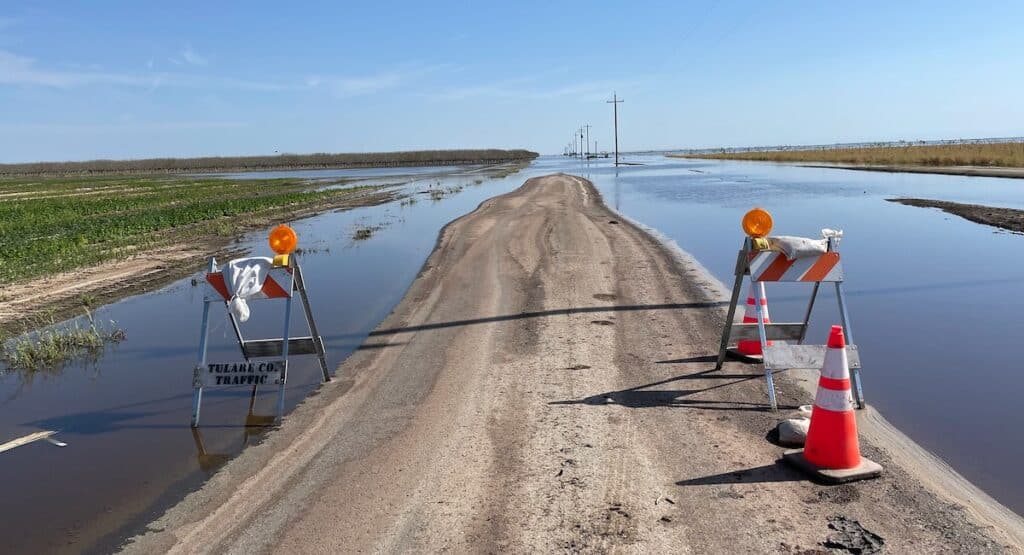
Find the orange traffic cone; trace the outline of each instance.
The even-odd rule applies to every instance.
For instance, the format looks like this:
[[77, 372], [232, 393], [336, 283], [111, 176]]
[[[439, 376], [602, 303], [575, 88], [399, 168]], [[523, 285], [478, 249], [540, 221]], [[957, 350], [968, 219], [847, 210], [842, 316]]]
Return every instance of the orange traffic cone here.
[[860, 456], [856, 419], [854, 411], [845, 341], [842, 326], [832, 326], [824, 359], [804, 449], [786, 452], [784, 459], [825, 482], [838, 483], [876, 477], [881, 474], [882, 466]]
[[[742, 340], [737, 342], [736, 350], [740, 355], [750, 358], [763, 356], [762, 347], [759, 340]], [[744, 324], [757, 324], [755, 286], [754, 282], [751, 282], [743, 320]], [[765, 288], [764, 283], [758, 282], [756, 287], [759, 287], [761, 295], [761, 303], [765, 324], [770, 323], [767, 300], [765, 293]], [[766, 344], [771, 345], [770, 341]]]

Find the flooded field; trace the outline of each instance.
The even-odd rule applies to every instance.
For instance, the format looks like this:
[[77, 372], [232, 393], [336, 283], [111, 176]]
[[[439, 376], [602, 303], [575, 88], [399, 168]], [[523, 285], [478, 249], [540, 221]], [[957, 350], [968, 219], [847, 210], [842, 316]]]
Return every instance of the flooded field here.
[[[647, 165], [613, 168], [605, 161], [588, 164], [548, 156], [513, 176], [491, 180], [467, 168], [427, 168], [426, 173], [327, 175], [319, 171], [286, 173], [314, 179], [348, 177], [401, 181], [413, 200], [318, 216], [296, 223], [307, 284], [332, 368], [362, 344], [368, 333], [399, 301], [433, 247], [440, 227], [491, 197], [514, 189], [530, 176], [563, 171], [593, 179], [608, 203], [633, 219], [659, 230], [695, 256], [721, 280], [729, 283], [741, 236], [738, 219], [753, 204], [772, 210], [778, 234], [815, 236], [823, 226], [841, 229], [851, 315], [864, 366], [865, 394], [894, 424], [1018, 513], [1024, 512], [1024, 484], [1012, 475], [1024, 451], [1024, 431], [992, 424], [1019, 420], [1018, 394], [1024, 380], [1014, 369], [1011, 347], [1020, 334], [1011, 320], [1024, 306], [1013, 285], [1024, 280], [1024, 265], [1015, 256], [1024, 239], [938, 212], [885, 202], [891, 196], [912, 196], [1024, 208], [1024, 188], [1015, 180], [855, 172], [753, 163], [669, 160], [658, 156], [630, 159]], [[190, 430], [191, 369], [195, 362], [203, 290], [186, 279], [155, 292], [130, 298], [97, 311], [97, 318], [116, 320], [128, 337], [95, 363], [70, 365], [56, 375], [0, 378], [0, 441], [41, 430], [58, 430], [65, 449], [39, 442], [0, 455], [7, 490], [0, 502], [0, 552], [107, 551], [204, 480], [221, 464], [260, 437], [263, 428], [245, 426], [251, 391], [245, 387], [207, 390], [200, 432]], [[319, 385], [316, 361], [297, 358], [290, 370], [286, 409], [291, 410]], [[773, 318], [781, 321], [801, 315], [806, 291], [789, 285], [768, 288]], [[229, 324], [214, 310], [209, 360], [234, 360], [239, 356]], [[254, 301], [248, 335], [272, 337], [278, 330], [263, 313], [280, 314], [280, 304]], [[837, 318], [833, 298], [825, 291], [812, 322], [812, 340], [821, 340]], [[275, 397], [269, 390], [256, 396], [254, 414], [273, 414]], [[262, 232], [243, 239], [257, 254], [266, 251]]]
[[[127, 339], [93, 363], [70, 364], [58, 373], [29, 376], [9, 374], [0, 378], [0, 438], [4, 441], [40, 430], [55, 430], [68, 447], [61, 449], [41, 441], [0, 454], [0, 472], [5, 478], [6, 494], [0, 498], [0, 553], [107, 551], [118, 544], [123, 532], [145, 524], [251, 442], [257, 442], [265, 428], [246, 426], [251, 388], [214, 388], [204, 394], [202, 427], [196, 434], [190, 429], [191, 369], [195, 365], [203, 292], [187, 278], [158, 291], [130, 298], [95, 311], [97, 320], [113, 320], [127, 332]], [[520, 186], [523, 174], [492, 180], [470, 168], [457, 168], [442, 176], [432, 167], [429, 176], [387, 175], [373, 169], [361, 175], [398, 183], [411, 194], [406, 200], [343, 212], [333, 212], [293, 223], [300, 238], [301, 258], [309, 292], [332, 370], [362, 343], [367, 334], [401, 298], [434, 245], [439, 229], [447, 222], [474, 209], [481, 201]], [[288, 412], [320, 384], [315, 357], [297, 357], [290, 364], [286, 408]], [[213, 311], [209, 361], [229, 361], [241, 358], [223, 309]], [[282, 303], [251, 302], [253, 316], [243, 329], [251, 337], [278, 337]], [[275, 414], [275, 394], [269, 390], [256, 395], [255, 417]], [[263, 231], [244, 238], [243, 245], [257, 254], [269, 252]], [[371, 229], [368, 239], [356, 239], [359, 231]], [[302, 322], [297, 302], [292, 322]]]

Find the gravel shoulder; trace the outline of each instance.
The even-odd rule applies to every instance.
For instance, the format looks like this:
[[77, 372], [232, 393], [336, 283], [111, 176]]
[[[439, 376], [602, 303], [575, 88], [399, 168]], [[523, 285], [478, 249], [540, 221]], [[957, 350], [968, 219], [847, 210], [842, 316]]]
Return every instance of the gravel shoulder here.
[[378, 348], [359, 350], [338, 369], [337, 378], [309, 398], [266, 440], [227, 464], [210, 480], [125, 545], [127, 552], [437, 552], [768, 552], [801, 553], [880, 540], [891, 553], [1022, 551], [1022, 519], [1010, 513], [994, 519], [998, 505], [979, 492], [950, 486], [948, 471], [916, 458], [903, 435], [881, 433], [864, 412], [863, 452], [887, 468], [882, 479], [837, 487], [818, 486], [778, 462], [783, 449], [764, 439], [777, 420], [812, 398], [798, 376], [779, 376], [780, 414], [766, 410], [766, 391], [760, 367], [733, 363], [713, 372], [715, 351], [725, 312], [719, 285], [695, 263], [608, 210], [594, 187], [582, 178], [560, 174], [529, 180], [517, 191], [485, 201], [476, 211], [449, 224], [406, 297], [367, 340]]

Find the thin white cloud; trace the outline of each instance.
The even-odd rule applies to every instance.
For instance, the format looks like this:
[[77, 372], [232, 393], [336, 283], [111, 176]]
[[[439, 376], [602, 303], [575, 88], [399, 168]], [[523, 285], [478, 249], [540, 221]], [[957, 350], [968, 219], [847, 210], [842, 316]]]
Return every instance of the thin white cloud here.
[[565, 97], [577, 97], [587, 100], [606, 97], [613, 90], [621, 90], [641, 86], [643, 82], [655, 79], [651, 76], [639, 79], [587, 81], [565, 84], [560, 83], [550, 75], [503, 80], [490, 83], [453, 87], [427, 96], [436, 101], [455, 101], [473, 98], [483, 98], [543, 100]]
[[61, 88], [66, 88], [78, 85], [97, 84], [114, 84], [134, 86], [144, 86], [150, 83], [148, 79], [136, 76], [91, 71], [71, 70], [52, 70], [37, 68], [34, 59], [12, 53], [8, 51], [0, 50], [0, 84], [37, 85]]
[[[452, 68], [447, 65], [402, 67], [365, 75], [347, 76], [313, 76], [274, 80], [252, 80], [222, 75], [197, 74], [184, 71], [152, 71], [156, 64], [152, 58], [144, 63], [147, 70], [136, 73], [106, 71], [94, 68], [46, 68], [33, 58], [0, 49], [0, 85], [37, 86], [66, 89], [88, 86], [118, 86], [152, 90], [163, 87], [198, 89], [220, 89], [250, 91], [281, 92], [322, 89], [339, 98], [373, 94], [407, 87], [428, 74]], [[180, 66], [207, 61], [193, 52], [192, 62], [185, 62], [186, 57], [172, 60]]]
[[267, 81], [257, 81], [221, 76], [204, 76], [179, 73], [159, 73], [137, 74], [98, 71], [50, 69], [40, 67], [33, 58], [18, 55], [8, 51], [0, 50], [0, 85], [40, 86], [67, 89], [83, 86], [98, 85], [110, 85], [152, 89], [161, 86], [188, 88], [221, 88], [256, 91], [276, 91], [297, 90], [305, 87], [291, 83]]
[[57, 123], [0, 123], [0, 131], [15, 133], [20, 132], [67, 133], [89, 133], [122, 132], [134, 130], [191, 130], [214, 129], [226, 129], [247, 127], [248, 123], [231, 121], [187, 121], [153, 122], [136, 121], [122, 116], [122, 121], [118, 123], [85, 123], [79, 124]]
[[190, 45], [187, 45], [181, 54], [182, 59], [187, 63], [193, 65], [205, 66], [208, 64], [208, 60], [194, 51]]
[[393, 69], [369, 75], [338, 77], [312, 76], [306, 80], [306, 84], [310, 87], [326, 86], [335, 97], [343, 98], [371, 94], [397, 89], [410, 84], [426, 75], [451, 68], [451, 65], [434, 65], [430, 66], [412, 66]]
[[197, 53], [190, 45], [186, 45], [177, 57], [168, 58], [168, 61], [176, 65], [206, 66], [209, 62], [207, 58]]

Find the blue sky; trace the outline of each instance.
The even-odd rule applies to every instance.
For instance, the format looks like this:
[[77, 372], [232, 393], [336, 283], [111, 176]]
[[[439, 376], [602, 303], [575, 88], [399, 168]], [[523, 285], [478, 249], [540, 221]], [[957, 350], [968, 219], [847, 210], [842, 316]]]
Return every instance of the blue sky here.
[[395, 150], [467, 147], [522, 147], [546, 153], [561, 152], [573, 129], [588, 122], [601, 150], [612, 145], [611, 107], [603, 102], [616, 90], [626, 101], [620, 109], [620, 139], [623, 150], [1024, 135], [1024, 2], [804, 2], [800, 1], [588, 2], [323, 2], [178, 2], [5, 2], [0, 5], [0, 162], [110, 158]]

